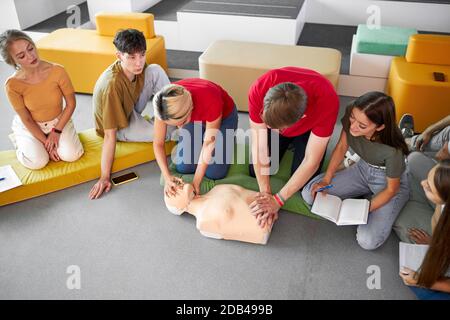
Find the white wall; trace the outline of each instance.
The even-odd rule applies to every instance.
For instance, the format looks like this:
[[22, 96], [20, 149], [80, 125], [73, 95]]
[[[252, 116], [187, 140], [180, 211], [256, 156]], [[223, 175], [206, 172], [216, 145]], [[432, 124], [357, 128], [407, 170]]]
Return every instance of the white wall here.
[[90, 21], [95, 24], [95, 14], [101, 11], [116, 12], [141, 12], [153, 6], [162, 0], [87, 0], [88, 7], [89, 13]]
[[89, 0], [87, 1], [90, 20], [95, 26], [95, 16], [98, 12], [102, 11], [119, 12], [131, 12], [131, 4], [130, 0]]
[[[251, 16], [243, 16], [220, 14], [210, 14], [191, 12], [177, 12], [179, 50], [196, 51], [204, 51], [213, 42], [217, 40], [229, 40], [244, 41], [261, 42], [290, 45], [295, 45], [303, 27], [306, 14], [303, 8], [299, 13], [296, 19], [287, 19]], [[161, 29], [155, 28], [157, 33], [166, 36]]]
[[16, 11], [16, 8], [14, 0], [0, 0], [0, 30], [5, 29], [20, 29], [20, 26], [18, 18]]
[[32, 0], [32, 5], [30, 5], [31, 0], [15, 0], [16, 10], [18, 17], [21, 30], [43, 21], [51, 17], [64, 11], [71, 5], [79, 5], [86, 0]]
[[155, 20], [154, 23], [155, 29], [155, 33], [164, 37], [166, 49], [175, 50], [180, 50], [179, 31], [179, 26], [177, 21], [171, 21]]
[[450, 5], [440, 4], [429, 4], [409, 2], [363, 0], [307, 0], [307, 13], [306, 22], [315, 23], [346, 25], [357, 25], [366, 22], [369, 15], [366, 11], [370, 5], [374, 5], [379, 6], [381, 15], [381, 25], [417, 28], [415, 29], [426, 31], [450, 32]]

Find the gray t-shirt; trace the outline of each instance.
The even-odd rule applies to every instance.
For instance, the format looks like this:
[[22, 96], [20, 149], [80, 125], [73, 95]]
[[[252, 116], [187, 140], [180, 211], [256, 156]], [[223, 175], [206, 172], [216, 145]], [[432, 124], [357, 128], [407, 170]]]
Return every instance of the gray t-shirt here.
[[405, 157], [402, 150], [377, 142], [371, 141], [364, 137], [363, 136], [355, 137], [349, 132], [350, 122], [349, 118], [351, 113], [352, 107], [348, 107], [344, 116], [341, 120], [342, 125], [347, 137], [348, 144], [352, 149], [356, 153], [366, 162], [372, 165], [386, 167], [386, 176], [390, 178], [400, 178], [406, 167], [405, 162]]

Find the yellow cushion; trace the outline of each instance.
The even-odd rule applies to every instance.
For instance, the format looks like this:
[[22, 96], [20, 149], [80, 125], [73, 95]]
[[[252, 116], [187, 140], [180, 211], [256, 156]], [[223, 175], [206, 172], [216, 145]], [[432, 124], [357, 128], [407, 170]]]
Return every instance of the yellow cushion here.
[[[19, 163], [14, 150], [4, 151], [0, 151], [0, 166], [11, 165], [24, 185], [1, 193], [0, 194], [0, 206], [6, 205], [49, 193], [99, 178], [100, 174], [101, 151], [103, 143], [103, 139], [97, 136], [94, 129], [90, 129], [79, 134], [79, 136], [84, 148], [84, 155], [77, 161], [72, 163], [62, 162], [50, 162], [44, 169], [33, 171], [24, 167]], [[115, 157], [112, 172], [120, 171], [155, 159], [152, 143], [144, 143], [118, 142], [116, 146]], [[166, 142], [166, 152], [168, 155], [174, 146], [174, 142]]]
[[[65, 67], [74, 86], [76, 92], [87, 93], [92, 93], [96, 82], [101, 73], [112, 63], [116, 60], [116, 50], [112, 42], [113, 37], [99, 36], [95, 30], [71, 29], [58, 29], [37, 42], [37, 48], [42, 59], [58, 63]], [[153, 63], [158, 64], [167, 71], [167, 63], [164, 39], [160, 36], [156, 36], [146, 40], [147, 45], [146, 60], [148, 64]]]
[[207, 49], [199, 58], [199, 67], [200, 77], [218, 83], [232, 96], [240, 111], [248, 111], [248, 91], [252, 83], [263, 74], [271, 69], [289, 66], [303, 67], [317, 71], [329, 79], [332, 84], [336, 87], [338, 82], [341, 60], [341, 54], [338, 50], [327, 48], [259, 43], [222, 40], [213, 43]]
[[450, 36], [443, 35], [427, 34], [418, 34], [410, 37], [407, 50], [406, 57], [406, 61], [414, 63], [418, 63], [442, 65], [450, 65]]
[[450, 66], [412, 63], [407, 62], [404, 57], [395, 57], [392, 61], [387, 87], [387, 91], [392, 97], [395, 103], [397, 122], [403, 114], [408, 113], [413, 114], [416, 132], [422, 132], [425, 128], [443, 118], [450, 113], [450, 82], [438, 82], [433, 80], [433, 72], [441, 72], [448, 75], [450, 74]]
[[154, 17], [152, 14], [144, 13], [122, 13], [104, 12], [100, 12], [95, 16], [97, 31], [100, 36], [106, 36], [113, 37], [119, 29], [124, 29], [133, 28], [142, 31], [144, 34], [145, 38], [149, 39], [155, 37], [154, 26]]

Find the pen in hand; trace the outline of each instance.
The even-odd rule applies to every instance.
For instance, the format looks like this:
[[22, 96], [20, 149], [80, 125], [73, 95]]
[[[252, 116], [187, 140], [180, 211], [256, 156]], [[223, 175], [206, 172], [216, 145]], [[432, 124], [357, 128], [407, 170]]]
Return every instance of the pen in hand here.
[[328, 189], [332, 188], [334, 186], [331, 184], [326, 186], [325, 186], [318, 189], [316, 192], [321, 192]]

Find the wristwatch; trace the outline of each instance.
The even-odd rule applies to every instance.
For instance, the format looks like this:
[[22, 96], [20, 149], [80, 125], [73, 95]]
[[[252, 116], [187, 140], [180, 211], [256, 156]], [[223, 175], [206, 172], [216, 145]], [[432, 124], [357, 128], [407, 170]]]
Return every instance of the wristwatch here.
[[54, 128], [52, 128], [51, 132], [54, 132], [60, 134], [62, 133], [62, 131], [58, 129]]

